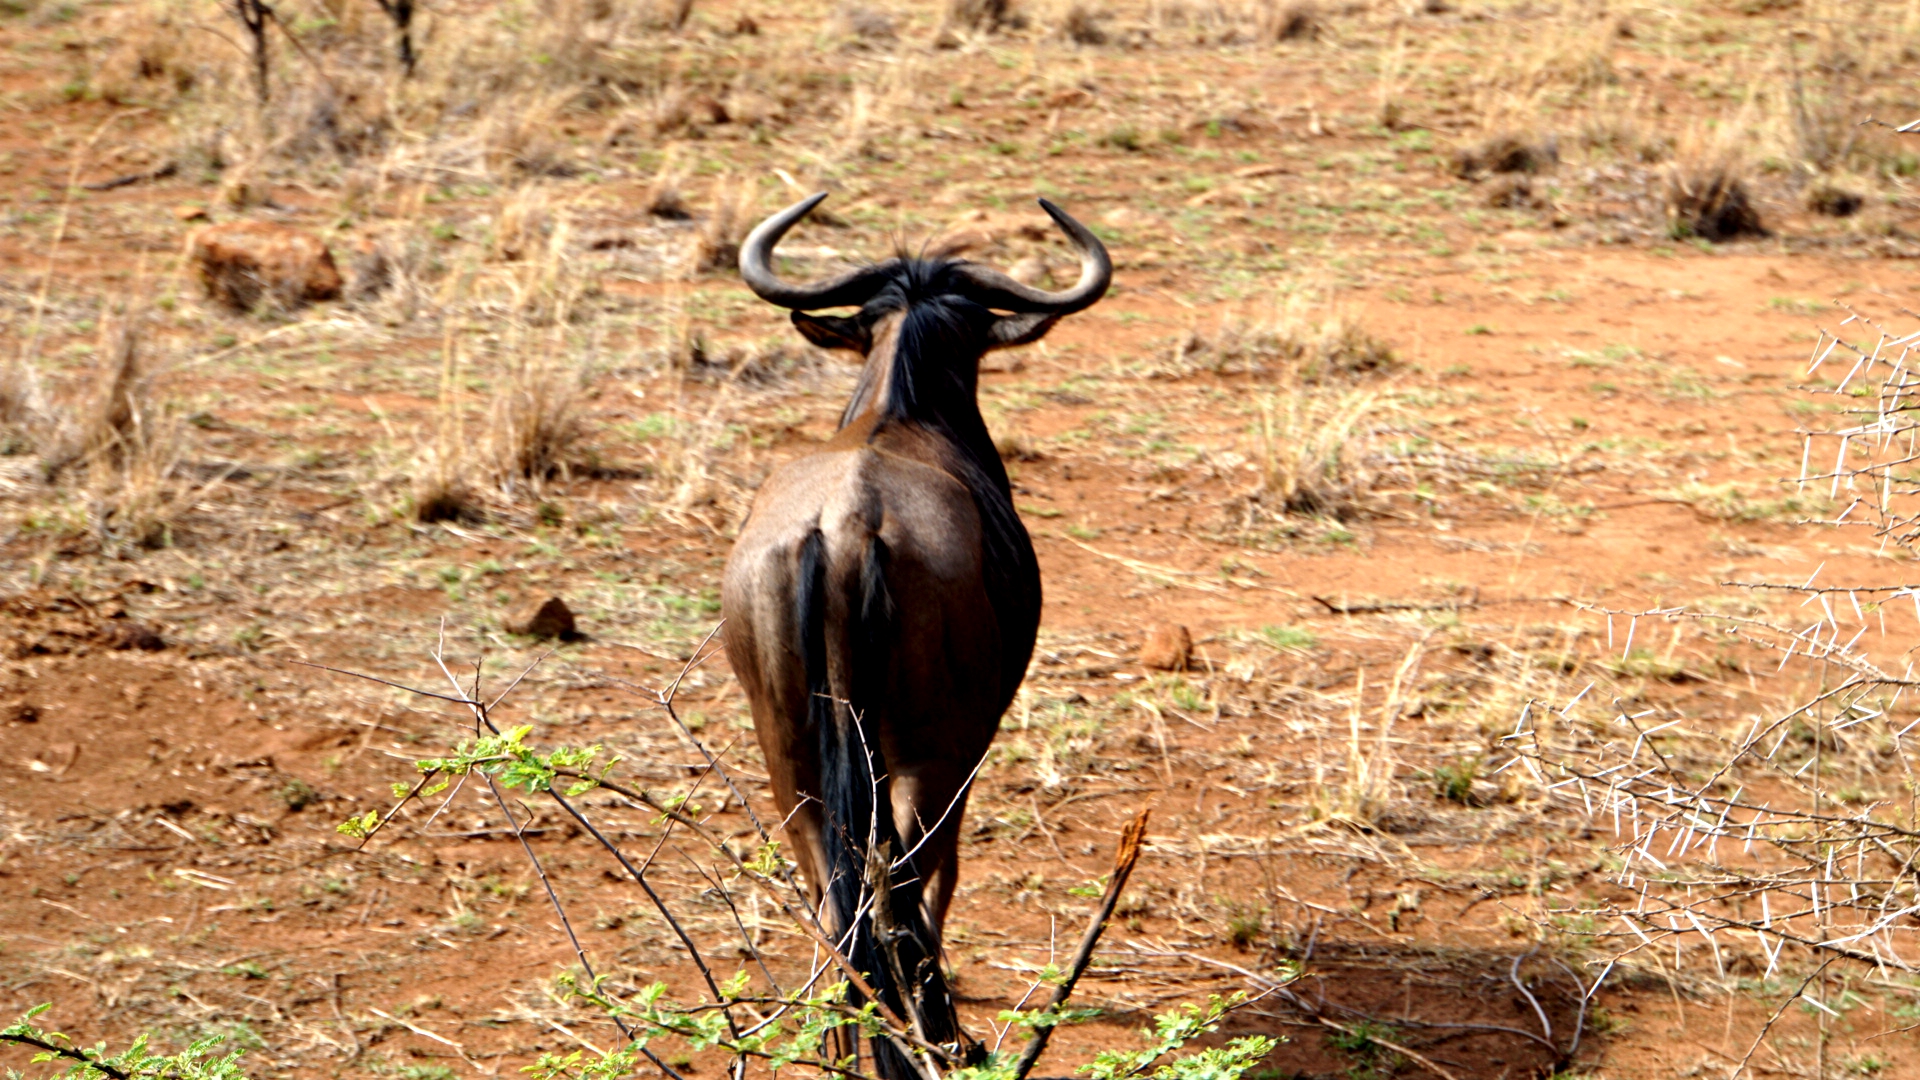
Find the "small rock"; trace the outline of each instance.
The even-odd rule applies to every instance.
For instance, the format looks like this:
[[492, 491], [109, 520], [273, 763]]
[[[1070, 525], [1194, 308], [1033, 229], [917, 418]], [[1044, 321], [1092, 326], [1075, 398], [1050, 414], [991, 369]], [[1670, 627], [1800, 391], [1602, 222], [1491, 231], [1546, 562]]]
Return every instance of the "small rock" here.
[[209, 297], [240, 311], [252, 311], [264, 298], [286, 308], [306, 302], [336, 299], [344, 282], [324, 241], [315, 235], [284, 225], [253, 221], [236, 221], [204, 226], [189, 236], [185, 251]]
[[189, 204], [182, 204], [173, 208], [173, 215], [182, 223], [210, 222], [211, 218], [205, 207]]
[[1140, 661], [1143, 666], [1160, 670], [1181, 671], [1187, 668], [1191, 657], [1192, 645], [1190, 633], [1185, 626], [1177, 624], [1164, 624], [1151, 629], [1141, 650]]
[[0, 707], [0, 712], [4, 713], [10, 722], [24, 724], [36, 723], [40, 718], [40, 711], [33, 703], [23, 701]]
[[78, 749], [77, 742], [63, 741], [50, 744], [26, 762], [27, 768], [35, 773], [47, 773], [57, 776], [63, 775], [71, 768], [77, 757]]
[[560, 597], [551, 597], [536, 604], [530, 604], [513, 615], [504, 625], [510, 632], [542, 639], [572, 640], [579, 636], [574, 615]]

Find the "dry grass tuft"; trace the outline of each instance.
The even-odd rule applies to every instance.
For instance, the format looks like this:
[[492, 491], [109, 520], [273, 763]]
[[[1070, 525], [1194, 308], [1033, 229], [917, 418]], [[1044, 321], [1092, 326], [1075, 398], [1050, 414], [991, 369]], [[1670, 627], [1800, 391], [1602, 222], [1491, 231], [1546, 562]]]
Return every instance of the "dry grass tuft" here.
[[945, 13], [946, 25], [979, 32], [991, 32], [1003, 29], [1017, 29], [1025, 25], [1025, 18], [1018, 10], [1014, 0], [949, 0]]
[[569, 177], [579, 172], [573, 150], [561, 133], [562, 115], [578, 91], [573, 88], [562, 88], [511, 101], [498, 102], [486, 115], [482, 138], [491, 169], [497, 175], [531, 177]]
[[1063, 13], [1057, 33], [1067, 40], [1080, 45], [1097, 46], [1106, 44], [1110, 40], [1104, 24], [1106, 16], [1102, 10], [1076, 0]]
[[0, 367], [0, 456], [12, 455], [30, 451], [36, 443], [36, 437], [51, 421], [41, 377], [35, 367], [24, 360], [17, 359]]
[[693, 9], [695, 0], [654, 0], [649, 6], [649, 22], [656, 27], [677, 32], [683, 29]]
[[143, 321], [137, 312], [104, 322], [101, 333], [102, 366], [92, 392], [74, 409], [73, 418], [55, 440], [56, 449], [43, 460], [43, 470], [50, 480], [83, 468], [89, 514], [102, 541], [151, 548], [170, 545], [177, 517], [191, 499], [176, 476], [185, 445], [179, 419], [154, 399], [152, 381], [143, 366]]
[[642, 197], [641, 207], [649, 215], [668, 220], [688, 220], [693, 216], [685, 201], [682, 189], [689, 175], [686, 168], [675, 155], [669, 154], [651, 179]]
[[877, 44], [890, 43], [898, 39], [898, 22], [891, 13], [859, 4], [845, 4], [837, 10], [834, 17], [836, 35], [858, 43]]
[[1394, 776], [1397, 764], [1392, 747], [1391, 728], [1401, 709], [1403, 694], [1421, 657], [1424, 642], [1415, 642], [1397, 668], [1379, 714], [1376, 738], [1370, 748], [1363, 734], [1362, 712], [1366, 686], [1365, 668], [1357, 671], [1353, 697], [1349, 709], [1345, 768], [1337, 781], [1328, 782], [1323, 762], [1316, 760], [1314, 780], [1309, 791], [1310, 828], [1337, 825], [1362, 831], [1372, 831], [1404, 795]]
[[582, 414], [583, 382], [578, 373], [567, 371], [558, 365], [526, 359], [516, 365], [493, 396], [482, 453], [490, 477], [506, 496], [511, 498], [523, 487], [535, 495], [545, 480], [566, 476], [588, 431]]
[[495, 261], [516, 262], [539, 257], [548, 247], [556, 229], [556, 217], [550, 192], [545, 188], [533, 184], [510, 191], [499, 199], [488, 247], [488, 256]]
[[692, 238], [685, 260], [685, 276], [691, 278], [709, 272], [729, 270], [737, 265], [740, 244], [752, 226], [756, 207], [756, 190], [751, 180], [728, 176], [717, 177], [711, 191], [709, 211]]
[[458, 361], [455, 337], [450, 328], [443, 342], [439, 399], [436, 408], [432, 443], [421, 448], [412, 483], [412, 515], [423, 524], [446, 521], [475, 521], [485, 517], [472, 476], [474, 467], [468, 448], [457, 383]]
[[166, 105], [192, 90], [200, 77], [196, 61], [187, 45], [189, 27], [172, 12], [137, 8], [121, 13], [105, 27], [104, 56], [90, 75], [90, 86], [102, 99], [117, 105]]
[[74, 464], [116, 466], [143, 443], [141, 432], [151, 418], [148, 390], [149, 385], [142, 368], [140, 328], [136, 316], [103, 324], [100, 336], [102, 365], [93, 391], [76, 412], [48, 469], [50, 475]]
[[1644, 101], [1637, 99], [1623, 106], [1616, 104], [1611, 107], [1595, 109], [1578, 128], [1577, 141], [1589, 151], [1599, 151], [1621, 160], [1649, 164], [1657, 164], [1671, 157], [1675, 148], [1675, 141], [1671, 135], [1657, 131], [1647, 118], [1647, 107]]
[[1328, 28], [1325, 16], [1319, 5], [1308, 0], [1295, 0], [1289, 3], [1278, 3], [1273, 0], [1262, 0], [1256, 7], [1254, 18], [1255, 32], [1259, 40], [1275, 42], [1292, 41], [1300, 42], [1317, 41], [1326, 34]]
[[1338, 390], [1298, 383], [1260, 397], [1254, 430], [1255, 458], [1261, 477], [1258, 486], [1238, 500], [1242, 527], [1249, 528], [1295, 516], [1349, 520], [1363, 516], [1373, 501], [1375, 443], [1384, 435], [1382, 396], [1373, 390]]
[[1805, 194], [1806, 205], [1812, 212], [1825, 216], [1840, 218], [1852, 216], [1863, 208], [1865, 200], [1858, 192], [1829, 180], [1822, 179], [1809, 186]]
[[1486, 202], [1491, 207], [1505, 209], [1546, 209], [1551, 206], [1551, 200], [1543, 189], [1537, 188], [1533, 179], [1524, 175], [1501, 176], [1489, 184], [1485, 192]]
[[1751, 198], [1742, 167], [1732, 157], [1705, 160], [1697, 158], [1675, 163], [1667, 170], [1665, 196], [1669, 234], [1677, 238], [1699, 237], [1714, 242], [1724, 242], [1748, 236], [1761, 237], [1769, 235]]
[[1558, 143], [1553, 139], [1537, 140], [1509, 133], [1495, 136], [1471, 147], [1456, 150], [1452, 163], [1454, 173], [1464, 179], [1476, 179], [1485, 174], [1536, 174], [1551, 169], [1559, 160]]
[[1392, 370], [1399, 362], [1391, 345], [1375, 335], [1352, 314], [1326, 308], [1296, 294], [1273, 319], [1265, 323], [1225, 322], [1209, 337], [1193, 331], [1176, 343], [1171, 363], [1176, 371], [1203, 369], [1218, 373], [1281, 374], [1307, 384]]

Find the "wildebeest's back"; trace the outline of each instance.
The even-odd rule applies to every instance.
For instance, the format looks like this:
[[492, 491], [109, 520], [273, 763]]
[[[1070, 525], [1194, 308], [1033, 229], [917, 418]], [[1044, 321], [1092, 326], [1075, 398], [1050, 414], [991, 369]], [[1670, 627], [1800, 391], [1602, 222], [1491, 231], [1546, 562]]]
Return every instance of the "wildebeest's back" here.
[[[980, 714], [998, 712], [1014, 689], [1003, 684], [1005, 638], [985, 582], [979, 514], [968, 488], [939, 468], [868, 446], [804, 457], [778, 469], [765, 483], [728, 561], [721, 593], [729, 659], [754, 705], [764, 754], [798, 762], [797, 786], [809, 788], [813, 738], [806, 728], [807, 694], [802, 668], [791, 653], [803, 630], [797, 624], [801, 552], [812, 532], [819, 531], [829, 586], [825, 592], [828, 634], [845, 633], [856, 582], [876, 536], [884, 549], [886, 588], [893, 605], [887, 673], [861, 673], [876, 700], [856, 705], [877, 710], [890, 761], [903, 762], [925, 755], [977, 758], [985, 745], [959, 745], [961, 731], [978, 728]], [[848, 672], [834, 672], [835, 695], [851, 694]], [[773, 713], [785, 716], [790, 726], [775, 731]]]

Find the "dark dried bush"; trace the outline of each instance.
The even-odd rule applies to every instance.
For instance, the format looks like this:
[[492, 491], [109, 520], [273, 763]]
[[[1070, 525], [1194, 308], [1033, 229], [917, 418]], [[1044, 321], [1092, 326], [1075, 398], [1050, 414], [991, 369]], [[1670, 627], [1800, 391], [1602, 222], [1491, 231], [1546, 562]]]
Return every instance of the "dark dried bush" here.
[[1077, 0], [1065, 11], [1058, 33], [1075, 44], [1095, 46], [1107, 44], [1108, 35], [1104, 26], [1104, 13]]
[[1317, 41], [1326, 33], [1327, 26], [1321, 7], [1310, 0], [1297, 0], [1291, 3], [1279, 4], [1269, 2], [1261, 5], [1256, 16], [1256, 26], [1259, 37], [1267, 41]]
[[1697, 237], [1716, 242], [1725, 242], [1745, 236], [1763, 237], [1769, 235], [1753, 203], [1747, 187], [1736, 166], [1726, 162], [1703, 165], [1696, 163], [1679, 165], [1668, 172], [1666, 200], [1670, 234], [1677, 238]]
[[1500, 134], [1477, 145], [1456, 150], [1452, 163], [1454, 173], [1461, 178], [1472, 180], [1487, 174], [1534, 174], [1551, 169], [1558, 161], [1558, 142], [1550, 138], [1536, 142], [1511, 134]]
[[1863, 208], [1865, 201], [1861, 194], [1825, 180], [1814, 183], [1807, 191], [1805, 198], [1808, 209], [1820, 215], [1838, 218], [1849, 217]]

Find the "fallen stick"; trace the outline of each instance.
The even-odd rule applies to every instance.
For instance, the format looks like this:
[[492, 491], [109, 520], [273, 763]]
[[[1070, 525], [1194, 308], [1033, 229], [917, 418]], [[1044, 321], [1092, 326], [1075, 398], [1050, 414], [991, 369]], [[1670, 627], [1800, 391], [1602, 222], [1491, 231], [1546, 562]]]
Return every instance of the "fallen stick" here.
[[167, 162], [153, 169], [121, 176], [106, 180], [86, 183], [79, 186], [84, 190], [98, 192], [109, 191], [144, 182], [167, 178], [176, 174], [178, 167], [175, 162]]
[[[1133, 820], [1124, 828], [1116, 851], [1114, 865], [1097, 913], [1085, 932], [1065, 978], [1057, 987], [1041, 1012], [1049, 1012], [1064, 1004], [1091, 960], [1093, 953], [1140, 853], [1150, 809], [1142, 808]], [[1013, 1080], [1024, 1080], [1044, 1050], [1054, 1027], [1037, 1027], [1014, 1069]]]

